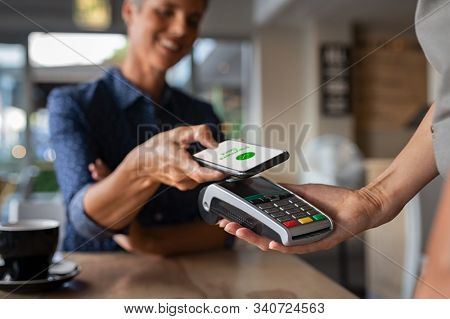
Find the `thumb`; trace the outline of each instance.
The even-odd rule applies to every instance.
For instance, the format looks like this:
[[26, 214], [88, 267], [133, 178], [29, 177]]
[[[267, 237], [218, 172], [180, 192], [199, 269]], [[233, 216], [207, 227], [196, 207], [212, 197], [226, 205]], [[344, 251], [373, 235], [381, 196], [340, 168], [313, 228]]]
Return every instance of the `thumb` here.
[[335, 186], [326, 185], [320, 184], [305, 184], [301, 185], [289, 184], [282, 185], [301, 197], [318, 207], [325, 210], [334, 209], [335, 204], [343, 200], [343, 195], [340, 188]]
[[195, 126], [189, 126], [181, 128], [178, 132], [173, 133], [178, 133], [176, 137], [176, 141], [180, 144], [185, 147], [192, 143], [197, 142], [208, 148], [216, 148], [218, 145], [214, 138], [210, 128], [206, 125], [199, 125]]

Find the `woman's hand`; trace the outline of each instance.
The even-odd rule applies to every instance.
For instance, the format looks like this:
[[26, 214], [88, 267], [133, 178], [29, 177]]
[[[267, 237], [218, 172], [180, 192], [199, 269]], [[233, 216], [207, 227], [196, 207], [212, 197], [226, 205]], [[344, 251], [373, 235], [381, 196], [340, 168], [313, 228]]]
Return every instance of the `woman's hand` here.
[[[320, 250], [329, 249], [343, 241], [363, 231], [376, 226], [383, 222], [386, 222], [385, 218], [392, 219], [386, 216], [395, 216], [395, 210], [399, 211], [401, 207], [393, 207], [389, 210], [386, 200], [381, 193], [365, 188], [358, 190], [351, 190], [332, 186], [311, 184], [309, 185], [285, 185], [285, 187], [302, 197], [331, 217], [334, 223], [334, 229], [331, 235], [319, 241], [305, 245], [287, 247], [273, 240], [260, 236], [236, 223], [223, 220], [219, 222], [219, 226], [224, 228], [227, 232], [256, 246], [265, 251], [270, 249], [279, 251], [285, 253], [295, 253], [299, 254], [312, 252]], [[378, 216], [384, 216], [381, 220]]]
[[84, 207], [87, 215], [99, 224], [113, 230], [119, 230], [129, 225], [135, 218], [140, 210], [157, 191], [162, 183], [175, 187], [183, 191], [196, 187], [200, 183], [223, 179], [224, 175], [217, 171], [201, 167], [198, 163], [194, 161], [186, 149], [192, 142], [199, 142], [207, 147], [215, 147], [216, 144], [209, 129], [205, 124], [200, 126], [181, 127], [155, 135], [147, 141], [133, 149], [117, 167], [107, 176], [108, 170], [104, 170], [102, 175], [95, 165], [90, 165], [91, 174], [97, 182], [89, 187], [84, 197]]
[[180, 190], [184, 191], [195, 188], [201, 183], [220, 180], [226, 176], [220, 172], [206, 168], [199, 165], [186, 150], [191, 143], [198, 142], [208, 148], [213, 148], [217, 147], [217, 143], [214, 139], [208, 125], [199, 125], [197, 126], [188, 126], [180, 127], [156, 135], [137, 147], [134, 151], [137, 155], [137, 163], [138, 175], [143, 176], [148, 176], [152, 179], [164, 184], [175, 187]]

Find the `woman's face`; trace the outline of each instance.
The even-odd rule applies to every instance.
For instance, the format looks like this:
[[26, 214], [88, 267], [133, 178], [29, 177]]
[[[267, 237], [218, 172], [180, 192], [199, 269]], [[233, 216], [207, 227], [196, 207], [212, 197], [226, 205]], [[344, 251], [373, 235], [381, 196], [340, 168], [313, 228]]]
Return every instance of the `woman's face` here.
[[130, 52], [138, 61], [142, 67], [151, 67], [161, 71], [165, 71], [176, 63], [191, 50], [193, 44], [197, 36], [200, 21], [206, 8], [206, 0], [141, 0], [141, 6], [137, 6], [130, 0], [124, 2], [122, 10], [122, 14], [128, 29], [129, 45]]

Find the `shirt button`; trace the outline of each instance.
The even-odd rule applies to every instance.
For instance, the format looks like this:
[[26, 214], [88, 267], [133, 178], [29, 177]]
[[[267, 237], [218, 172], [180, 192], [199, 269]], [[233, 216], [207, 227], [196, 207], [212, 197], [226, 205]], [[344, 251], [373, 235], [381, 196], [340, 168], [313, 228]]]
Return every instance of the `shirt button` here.
[[157, 212], [154, 216], [155, 221], [161, 221], [163, 218], [163, 214], [159, 212]]

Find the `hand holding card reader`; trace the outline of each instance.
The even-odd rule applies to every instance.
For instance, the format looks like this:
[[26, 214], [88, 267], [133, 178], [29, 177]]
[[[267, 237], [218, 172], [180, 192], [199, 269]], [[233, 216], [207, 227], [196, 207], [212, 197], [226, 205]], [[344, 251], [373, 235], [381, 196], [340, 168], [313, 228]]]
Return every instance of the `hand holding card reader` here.
[[314, 206], [295, 194], [275, 183], [263, 177], [254, 177], [240, 180], [230, 180], [212, 184], [202, 189], [199, 196], [199, 207], [202, 218], [209, 224], [214, 224], [223, 218], [236, 222], [260, 235], [265, 236], [286, 246], [292, 246], [310, 243], [318, 240], [328, 235], [333, 230], [333, 224], [330, 218]]

